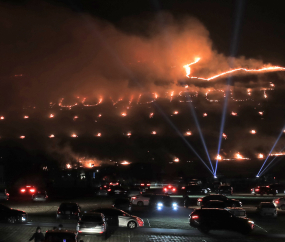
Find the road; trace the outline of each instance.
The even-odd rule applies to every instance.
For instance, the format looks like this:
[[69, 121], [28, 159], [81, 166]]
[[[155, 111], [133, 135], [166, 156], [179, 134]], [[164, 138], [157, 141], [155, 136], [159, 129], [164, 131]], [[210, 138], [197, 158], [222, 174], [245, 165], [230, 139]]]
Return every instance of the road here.
[[[246, 236], [230, 231], [212, 231], [206, 235], [189, 226], [188, 219], [189, 214], [196, 208], [195, 203], [198, 196], [193, 196], [193, 206], [186, 208], [180, 206], [178, 210], [174, 211], [167, 209], [160, 211], [155, 211], [151, 210], [147, 207], [134, 207], [131, 213], [144, 219], [145, 226], [132, 231], [124, 228], [120, 228], [113, 231], [109, 236], [106, 241], [158, 241], [198, 241], [202, 242], [219, 241], [268, 241], [272, 242], [277, 241], [281, 241], [285, 239], [285, 211], [278, 211], [278, 218], [260, 217], [256, 212], [256, 205], [262, 201], [270, 201], [274, 198], [271, 196], [253, 196], [246, 194], [236, 194], [233, 198], [241, 200], [247, 213], [248, 217], [254, 221], [256, 225], [254, 232], [250, 236]], [[61, 223], [64, 229], [75, 229], [76, 221], [65, 220], [59, 221], [55, 220], [56, 210], [61, 202], [71, 201], [75, 201], [82, 207], [82, 211], [87, 211], [94, 208], [111, 206], [112, 202], [112, 198], [108, 197], [91, 197], [87, 198], [49, 201], [44, 203], [35, 203], [28, 201], [13, 200], [5, 202], [7, 206], [28, 212], [28, 222], [25, 224], [8, 224], [4, 223], [0, 224], [0, 242], [7, 242], [28, 241], [34, 232], [37, 226], [41, 226], [43, 231], [51, 229]], [[86, 242], [101, 241], [102, 237], [90, 236], [84, 236], [82, 239]], [[173, 195], [173, 198], [182, 206], [182, 197]]]

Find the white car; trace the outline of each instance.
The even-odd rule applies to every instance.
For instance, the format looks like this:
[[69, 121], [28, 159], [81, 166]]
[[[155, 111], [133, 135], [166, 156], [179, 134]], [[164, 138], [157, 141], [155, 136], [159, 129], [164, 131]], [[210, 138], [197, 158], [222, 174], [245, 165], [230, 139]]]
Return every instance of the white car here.
[[135, 196], [131, 197], [131, 203], [135, 205], [142, 206], [147, 206], [149, 205], [149, 201], [152, 194], [142, 194]]
[[6, 189], [0, 189], [0, 200], [8, 200], [9, 198], [9, 193], [7, 193]]
[[280, 197], [282, 198], [278, 198], [273, 200], [273, 204], [274, 204], [276, 208], [283, 210], [285, 210], [285, 197]]
[[77, 232], [80, 234], [93, 234], [106, 235], [107, 227], [107, 223], [105, 222], [105, 218], [103, 214], [101, 213], [86, 213], [82, 215], [77, 224]]
[[136, 216], [133, 216], [121, 210], [113, 208], [99, 208], [97, 209], [89, 211], [92, 212], [100, 213], [104, 214], [106, 221], [108, 226], [115, 227], [126, 227], [130, 229], [134, 229], [138, 227], [143, 227], [144, 225], [144, 221], [140, 218]]
[[258, 213], [262, 216], [267, 216], [265, 215], [276, 217], [277, 215], [277, 210], [275, 206], [272, 202], [261, 202], [257, 207], [257, 209]]

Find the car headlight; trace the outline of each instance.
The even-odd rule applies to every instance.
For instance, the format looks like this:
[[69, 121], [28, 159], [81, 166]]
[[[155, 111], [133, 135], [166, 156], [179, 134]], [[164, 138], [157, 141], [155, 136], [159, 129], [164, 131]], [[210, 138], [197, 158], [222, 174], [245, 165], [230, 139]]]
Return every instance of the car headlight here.
[[162, 207], [163, 205], [164, 204], [160, 202], [156, 205], [159, 207]]
[[249, 219], [248, 223], [254, 224], [254, 222], [250, 220]]
[[24, 217], [22, 217], [22, 221], [26, 221], [26, 218]]
[[174, 203], [172, 203], [173, 208], [174, 207], [177, 207], [178, 206], [176, 202]]

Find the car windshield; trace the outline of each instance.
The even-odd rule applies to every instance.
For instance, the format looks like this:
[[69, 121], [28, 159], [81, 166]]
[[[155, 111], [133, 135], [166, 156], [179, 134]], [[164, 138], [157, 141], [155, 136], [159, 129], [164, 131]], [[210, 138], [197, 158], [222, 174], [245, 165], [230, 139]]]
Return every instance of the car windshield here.
[[102, 222], [102, 217], [99, 215], [84, 215], [83, 217], [82, 215], [81, 221], [86, 222]]
[[45, 241], [48, 242], [76, 242], [76, 239], [75, 234], [71, 233], [46, 233], [45, 237]]
[[61, 204], [60, 208], [63, 209], [70, 209], [74, 210], [78, 209], [78, 206], [75, 204]]
[[272, 203], [262, 203], [261, 206], [263, 208], [275, 208], [274, 204]]

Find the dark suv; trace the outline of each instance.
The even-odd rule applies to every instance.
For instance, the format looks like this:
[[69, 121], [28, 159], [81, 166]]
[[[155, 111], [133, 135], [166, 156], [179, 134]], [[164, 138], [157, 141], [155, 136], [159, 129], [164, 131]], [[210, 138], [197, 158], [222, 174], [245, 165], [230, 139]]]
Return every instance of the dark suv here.
[[243, 234], [249, 234], [253, 230], [254, 226], [254, 222], [249, 220], [248, 218], [243, 218], [234, 216], [233, 214], [226, 210], [222, 209], [208, 208], [202, 209], [197, 209], [192, 212], [189, 217], [190, 226], [196, 228], [201, 232], [206, 233], [210, 230], [230, 230], [239, 232]]
[[197, 201], [197, 205], [203, 207], [208, 201], [213, 200], [217, 200], [225, 202], [226, 207], [241, 207], [243, 203], [238, 200], [234, 199], [230, 199], [223, 195], [209, 195], [202, 198], [198, 198]]
[[78, 219], [80, 215], [80, 207], [77, 203], [73, 203], [69, 202], [70, 203], [61, 203], [57, 211], [57, 219]]
[[233, 187], [232, 187], [228, 185], [220, 185], [217, 190], [218, 195], [219, 194], [226, 195], [232, 195], [233, 193]]

